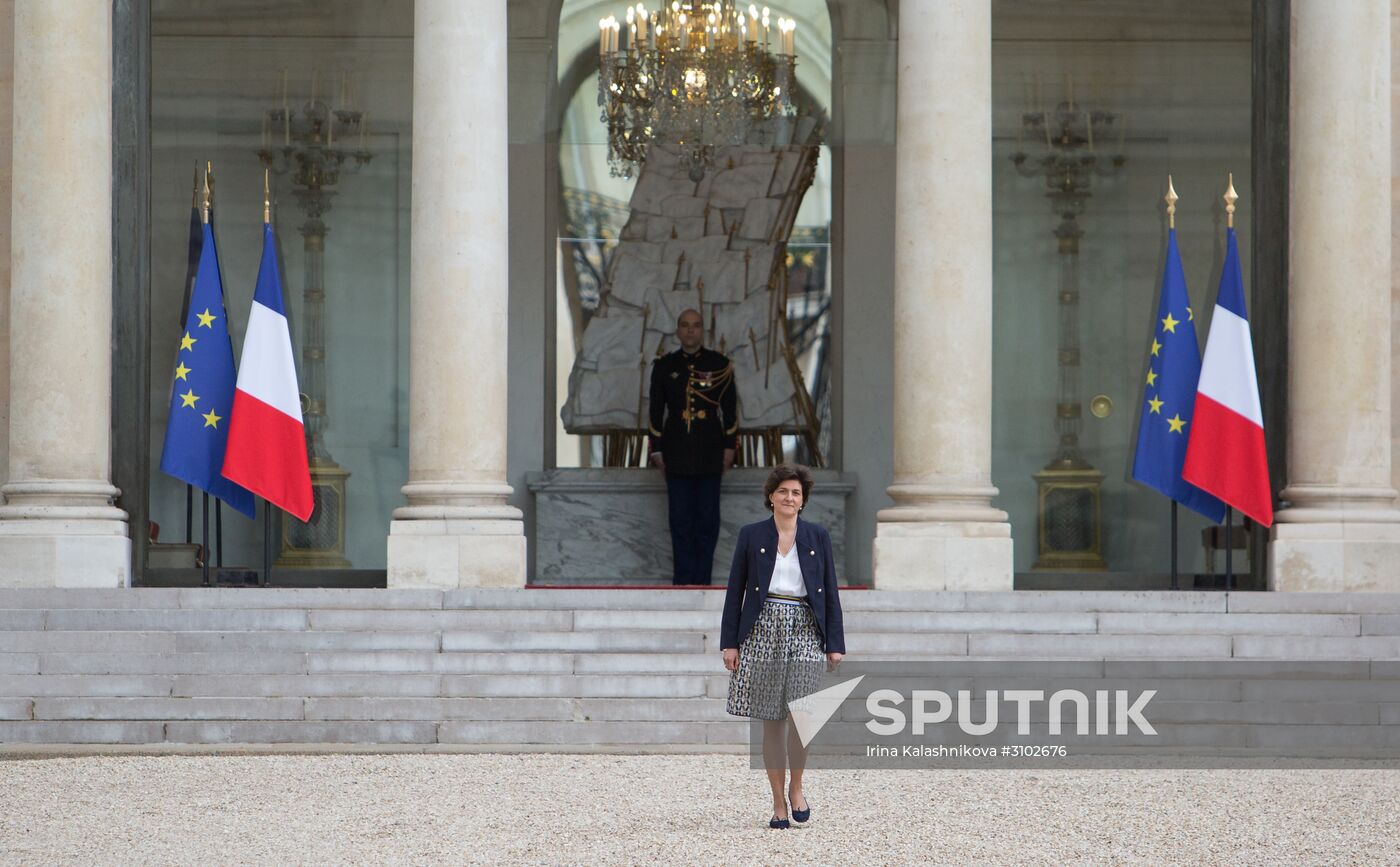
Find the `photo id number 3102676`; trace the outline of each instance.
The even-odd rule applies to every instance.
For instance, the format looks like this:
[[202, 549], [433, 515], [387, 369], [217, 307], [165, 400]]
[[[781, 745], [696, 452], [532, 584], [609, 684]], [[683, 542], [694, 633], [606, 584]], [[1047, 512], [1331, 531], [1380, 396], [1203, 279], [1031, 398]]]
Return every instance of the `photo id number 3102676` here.
[[1063, 745], [1010, 745], [1001, 747], [1001, 753], [1003, 757], [1067, 757], [1067, 748]]

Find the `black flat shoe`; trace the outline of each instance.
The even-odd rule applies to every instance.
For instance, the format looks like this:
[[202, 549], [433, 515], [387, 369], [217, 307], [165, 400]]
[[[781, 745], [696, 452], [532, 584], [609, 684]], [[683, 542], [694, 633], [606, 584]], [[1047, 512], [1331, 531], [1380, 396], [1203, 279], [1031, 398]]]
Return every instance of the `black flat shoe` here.
[[770, 829], [790, 829], [790, 822], [788, 818], [778, 818], [775, 814], [770, 820], [769, 825]]
[[809, 822], [811, 815], [811, 808], [809, 800], [805, 809], [798, 809], [794, 806], [791, 810], [791, 819], [799, 824]]

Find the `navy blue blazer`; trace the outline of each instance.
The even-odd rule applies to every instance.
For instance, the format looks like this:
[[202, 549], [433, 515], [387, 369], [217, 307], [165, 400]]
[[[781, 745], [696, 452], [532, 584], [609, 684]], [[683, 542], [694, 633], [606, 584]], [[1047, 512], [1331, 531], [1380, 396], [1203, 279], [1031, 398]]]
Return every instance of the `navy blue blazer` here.
[[[766, 599], [777, 555], [778, 533], [775, 521], [771, 518], [742, 527], [737, 540], [726, 594], [721, 629], [721, 648], [738, 648], [751, 630]], [[825, 528], [798, 518], [796, 533], [796, 545], [808, 599], [827, 652], [845, 653], [842, 615], [837, 587], [836, 568], [829, 534]]]

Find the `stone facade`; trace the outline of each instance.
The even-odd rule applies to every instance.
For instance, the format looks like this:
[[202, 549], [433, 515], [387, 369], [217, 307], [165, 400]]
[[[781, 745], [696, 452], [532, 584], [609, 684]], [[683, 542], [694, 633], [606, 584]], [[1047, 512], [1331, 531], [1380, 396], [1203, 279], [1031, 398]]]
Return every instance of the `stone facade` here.
[[[1009, 589], [1012, 572], [1010, 523], [999, 503], [992, 462], [992, 155], [991, 4], [983, 0], [905, 0], [898, 34], [884, 4], [835, 4], [833, 48], [842, 72], [832, 80], [833, 146], [839, 154], [840, 293], [833, 306], [839, 466], [855, 486], [845, 501], [849, 567], [884, 588]], [[528, 479], [551, 441], [552, 407], [511, 393], [547, 377], [541, 318], [549, 273], [549, 170], [551, 84], [530, 72], [549, 64], [559, 16], [559, 3], [467, 4], [417, 0], [415, 11], [410, 467], [388, 538], [389, 581], [396, 586], [520, 585], [527, 573], [526, 528], [543, 526]], [[0, 0], [0, 201], [0, 443], [0, 585], [127, 584], [131, 575], [129, 527], [111, 478], [111, 136], [110, 132], [111, 4], [90, 0]], [[1400, 572], [1400, 510], [1396, 510], [1400, 293], [1392, 214], [1400, 195], [1393, 169], [1400, 145], [1391, 119], [1400, 83], [1391, 42], [1400, 25], [1395, 2], [1293, 0], [1288, 472], [1266, 572], [1277, 590], [1395, 590]], [[451, 87], [452, 74], [469, 74], [476, 87]], [[918, 88], [929, 79], [960, 81], [959, 87]], [[464, 58], [453, 39], [485, 47]]]

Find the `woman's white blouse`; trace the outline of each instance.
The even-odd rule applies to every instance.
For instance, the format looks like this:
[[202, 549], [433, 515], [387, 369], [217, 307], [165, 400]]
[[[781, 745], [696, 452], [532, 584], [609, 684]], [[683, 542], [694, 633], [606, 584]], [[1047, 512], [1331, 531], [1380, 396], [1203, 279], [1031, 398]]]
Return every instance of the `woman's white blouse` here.
[[786, 556], [780, 554], [776, 556], [775, 563], [769, 586], [769, 593], [778, 593], [793, 596], [807, 596], [807, 591], [802, 576], [798, 555], [798, 546], [794, 543]]

